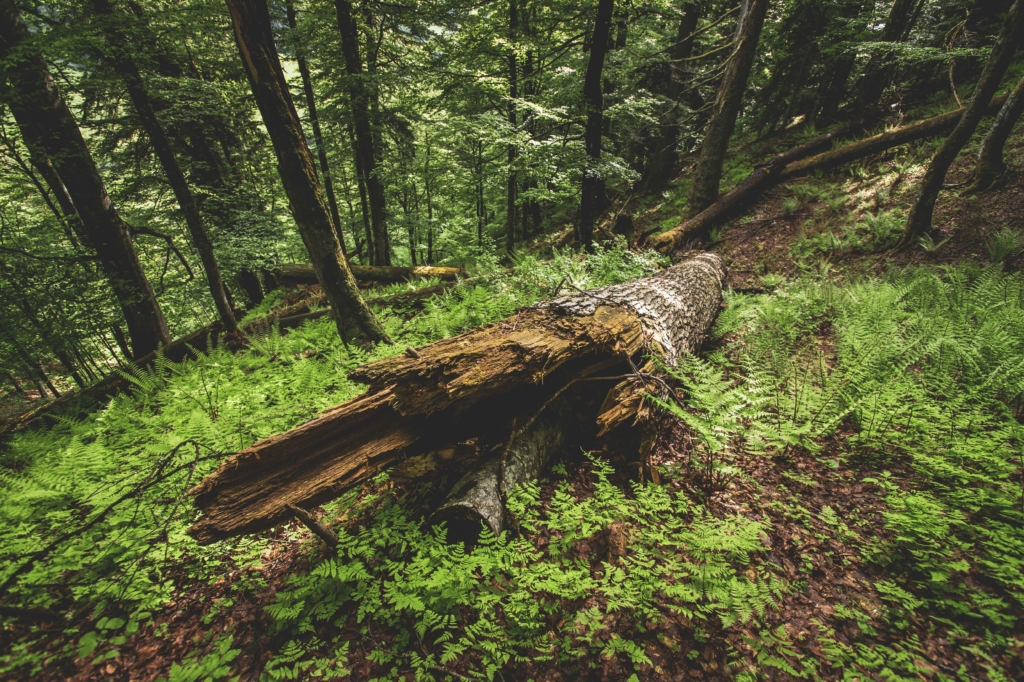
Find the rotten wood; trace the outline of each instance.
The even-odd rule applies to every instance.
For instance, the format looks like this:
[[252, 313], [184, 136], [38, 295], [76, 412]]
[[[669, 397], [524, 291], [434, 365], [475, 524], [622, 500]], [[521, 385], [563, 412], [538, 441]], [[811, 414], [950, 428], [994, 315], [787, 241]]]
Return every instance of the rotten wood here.
[[[224, 461], [219, 469], [191, 491], [204, 515], [189, 532], [203, 543], [268, 528], [292, 517], [287, 504], [308, 508], [329, 500], [388, 467], [436, 452], [446, 452], [446, 466], [459, 466], [465, 451], [487, 451], [485, 445], [503, 444], [521, 423], [558, 391], [597, 364], [626, 364], [652, 353], [671, 363], [679, 354], [695, 352], [718, 311], [726, 269], [717, 254], [700, 254], [662, 272], [629, 283], [563, 296], [520, 311], [514, 317], [418, 348], [417, 356], [402, 354], [361, 367], [350, 373], [350, 379], [368, 384], [366, 393], [328, 411], [293, 430], [259, 442]], [[456, 444], [479, 440], [479, 448], [459, 448]]]

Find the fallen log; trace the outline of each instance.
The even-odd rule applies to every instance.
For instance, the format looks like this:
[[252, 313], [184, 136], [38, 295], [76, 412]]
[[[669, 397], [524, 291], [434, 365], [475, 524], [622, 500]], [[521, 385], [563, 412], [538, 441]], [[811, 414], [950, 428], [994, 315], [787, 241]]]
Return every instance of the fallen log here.
[[[369, 266], [348, 264], [357, 281], [384, 284], [392, 284], [404, 282], [417, 278], [437, 278], [443, 281], [454, 281], [466, 275], [462, 268], [427, 266], [401, 267], [397, 266]], [[282, 285], [319, 284], [312, 266], [308, 264], [285, 264], [280, 267], [277, 278]]]
[[203, 544], [243, 533], [260, 532], [292, 517], [288, 504], [305, 510], [327, 501], [385, 469], [401, 462], [417, 461], [418, 469], [468, 467], [473, 457], [520, 436], [515, 426], [541, 420], [533, 411], [547, 405], [579, 377], [603, 378], [613, 383], [644, 355], [655, 354], [671, 365], [679, 355], [696, 352], [719, 308], [725, 269], [720, 257], [705, 252], [649, 277], [597, 290], [564, 296], [522, 310], [514, 317], [424, 346], [417, 351], [375, 362], [350, 372], [350, 379], [368, 384], [365, 394], [329, 410], [293, 430], [261, 441], [229, 458], [190, 492], [204, 514], [189, 532]]
[[[723, 194], [710, 206], [699, 214], [668, 231], [650, 236], [647, 243], [650, 247], [663, 252], [669, 251], [681, 245], [687, 240], [706, 236], [709, 230], [744, 208], [768, 189], [781, 183], [815, 171], [832, 169], [892, 148], [951, 131], [959, 120], [964, 109], [959, 109], [866, 138], [835, 149], [829, 149], [839, 134], [825, 135], [780, 154], [764, 165], [757, 168], [736, 187]], [[997, 113], [1008, 95], [1003, 95], [992, 100], [989, 106], [989, 114]], [[847, 127], [841, 131], [843, 137], [856, 129]]]

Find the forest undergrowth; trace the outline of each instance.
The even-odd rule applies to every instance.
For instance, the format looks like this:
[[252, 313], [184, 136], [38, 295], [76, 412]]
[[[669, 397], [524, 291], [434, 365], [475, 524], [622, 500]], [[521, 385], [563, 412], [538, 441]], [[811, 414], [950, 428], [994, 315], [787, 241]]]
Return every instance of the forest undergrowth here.
[[[1004, 225], [986, 238], [989, 266], [973, 262], [880, 269], [858, 259], [892, 236], [902, 178], [915, 173], [926, 150], [918, 148], [832, 182], [814, 178], [789, 186], [764, 206], [781, 238], [749, 257], [740, 230], [720, 234], [739, 268], [705, 353], [669, 371], [680, 392], [662, 407], [667, 418], [649, 477], [638, 479], [636, 462], [615, 451], [563, 452], [542, 481], [520, 490], [511, 504], [519, 531], [464, 548], [427, 524], [431, 495], [383, 475], [322, 509], [342, 540], [332, 556], [298, 524], [204, 547], [185, 533], [195, 515], [186, 491], [228, 454], [294, 426], [362, 391], [344, 375], [360, 364], [497, 320], [570, 286], [586, 289], [640, 277], [667, 262], [614, 245], [585, 257], [565, 250], [550, 261], [526, 255], [507, 273], [494, 260], [478, 263], [479, 278], [413, 308], [390, 309], [380, 316], [396, 346], [344, 347], [328, 317], [279, 334], [268, 323], [237, 353], [220, 348], [181, 364], [166, 362], [129, 374], [133, 389], [83, 420], [63, 416], [54, 427], [17, 435], [0, 453], [5, 604], [1, 667], [4, 679], [399, 679], [764, 679], [1009, 680], [1024, 675], [1024, 485], [1021, 422], [1024, 381], [1024, 277], [1003, 270], [1022, 251], [1019, 236]], [[291, 303], [296, 295], [281, 291], [247, 314], [248, 323]], [[777, 256], [792, 260], [788, 272], [764, 262]], [[731, 162], [741, 172], [750, 162], [741, 154]], [[393, 285], [374, 294], [397, 293], [411, 285]]]
[[[837, 284], [826, 276], [771, 283], [760, 295], [729, 293], [709, 353], [670, 370], [679, 387], [652, 480], [640, 481], [615, 453], [565, 453], [545, 480], [520, 490], [513, 503], [519, 534], [489, 537], [470, 550], [426, 525], [412, 496], [383, 475], [324, 509], [342, 539], [333, 558], [297, 526], [201, 548], [184, 533], [194, 514], [183, 492], [228, 453], [294, 425], [361, 391], [343, 375], [358, 364], [398, 350], [343, 348], [328, 321], [316, 320], [284, 336], [267, 332], [238, 354], [217, 350], [180, 366], [164, 363], [132, 375], [135, 390], [89, 418], [18, 436], [4, 451], [3, 552], [7, 573], [62, 532], [76, 532], [22, 575], [6, 601], [60, 614], [60, 624], [11, 621], [5, 628], [4, 675], [15, 678], [133, 678], [143, 664], [169, 680], [232, 679], [244, 672], [268, 680], [352, 676], [356, 679], [573, 679], [590, 674], [614, 678], [671, 679], [687, 674], [740, 679], [1016, 679], [1022, 673], [1019, 631], [1024, 601], [1024, 482], [1021, 477], [1024, 317], [1024, 278], [992, 266], [919, 267], [890, 277]], [[485, 287], [457, 288], [412, 316], [395, 311], [383, 318], [402, 349], [500, 318], [569, 281], [582, 289], [648, 273], [656, 260], [616, 248], [586, 259], [566, 254], [547, 265], [533, 259]], [[171, 613], [187, 604], [197, 625], [193, 642], [167, 626]], [[85, 530], [111, 504], [156, 472], [171, 475], [126, 500]], [[143, 642], [166, 638], [161, 657], [135, 661]], [[236, 610], [255, 593], [263, 595], [262, 613]], [[212, 598], [185, 599], [206, 589]]]

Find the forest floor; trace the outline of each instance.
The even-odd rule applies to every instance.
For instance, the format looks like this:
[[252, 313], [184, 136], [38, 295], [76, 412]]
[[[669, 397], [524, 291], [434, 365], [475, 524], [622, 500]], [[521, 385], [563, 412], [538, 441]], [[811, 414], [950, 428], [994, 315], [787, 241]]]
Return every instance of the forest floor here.
[[[895, 254], [881, 250], [897, 236], [933, 141], [873, 158], [852, 169], [779, 186], [712, 239], [731, 267], [726, 306], [701, 356], [674, 372], [681, 389], [651, 460], [654, 480], [644, 479], [627, 449], [568, 450], [553, 460], [549, 475], [517, 498], [518, 536], [484, 539], [472, 552], [448, 543], [423, 523], [447, 481], [445, 471], [426, 484], [408, 485], [382, 476], [321, 510], [343, 538], [334, 558], [297, 523], [201, 549], [184, 534], [192, 513], [181, 510], [181, 492], [223, 454], [288, 428], [360, 392], [342, 376], [356, 365], [395, 351], [342, 349], [328, 320], [312, 321], [284, 336], [260, 335], [240, 354], [218, 350], [194, 362], [138, 373], [135, 392], [85, 420], [21, 436], [3, 452], [2, 560], [10, 566], [67, 523], [80, 523], [181, 442], [200, 442], [187, 478], [153, 491], [27, 574], [13, 595], [24, 605], [67, 614], [57, 623], [7, 619], [0, 631], [0, 679], [146, 680], [400, 679], [604, 680], [761, 679], [1007, 680], [1024, 678], [1024, 482], [1020, 462], [1024, 340], [1024, 278], [997, 265], [1012, 256], [1024, 209], [1024, 139], [1018, 134], [1006, 152], [1011, 170], [1006, 188], [969, 198], [945, 191], [936, 210], [939, 244]], [[586, 261], [565, 254], [548, 263], [527, 257], [510, 277], [485, 286], [459, 289], [416, 309], [391, 310], [383, 316], [401, 350], [492, 321], [546, 295], [566, 276], [583, 289], [649, 273], [655, 260], [612, 248]], [[638, 207], [637, 231], [678, 218], [683, 184]], [[774, 150], [767, 145], [736, 161], [736, 174]], [[964, 154], [948, 181], [963, 182], [972, 167]]]

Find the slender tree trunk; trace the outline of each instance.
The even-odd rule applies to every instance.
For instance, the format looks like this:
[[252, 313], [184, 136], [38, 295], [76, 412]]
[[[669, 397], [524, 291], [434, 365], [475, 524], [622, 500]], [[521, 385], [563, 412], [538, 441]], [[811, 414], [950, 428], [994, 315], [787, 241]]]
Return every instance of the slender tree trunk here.
[[15, 350], [21, 360], [30, 373], [34, 373], [37, 379], [37, 384], [41, 397], [46, 397], [46, 391], [43, 384], [49, 387], [50, 391], [54, 397], [60, 397], [60, 393], [52, 383], [37, 360], [33, 358], [18, 340], [11, 332], [5, 329], [1, 332]]
[[45, 398], [51, 395], [55, 398], [59, 398], [61, 394], [56, 388], [43, 369], [39, 362], [33, 359], [26, 360], [36, 377], [36, 385], [41, 397]]
[[[26, 164], [13, 141], [4, 134], [3, 138], [9, 154], [16, 164], [34, 185], [48, 207], [61, 224], [63, 230], [71, 245], [77, 249], [81, 247], [79, 236], [84, 230], [66, 188], [53, 167], [48, 157], [39, 149]], [[55, 197], [59, 205], [54, 203]]]
[[13, 372], [8, 371], [6, 374], [9, 381], [13, 386], [17, 394], [23, 398], [27, 400], [28, 394], [18, 381]]
[[692, 35], [696, 29], [701, 16], [701, 5], [696, 2], [685, 2], [681, 13], [675, 42], [670, 55], [669, 74], [665, 95], [670, 104], [670, 110], [662, 115], [659, 125], [659, 129], [649, 161], [645, 166], [643, 188], [648, 194], [660, 191], [671, 177], [678, 158], [677, 152], [679, 137], [679, 119], [678, 110], [684, 90], [689, 87], [689, 76], [685, 60], [691, 56], [694, 41]]
[[353, 118], [357, 157], [361, 166], [368, 196], [374, 244], [374, 265], [391, 265], [389, 241], [386, 223], [386, 210], [384, 188], [377, 172], [377, 159], [374, 147], [373, 131], [369, 115], [369, 97], [359, 50], [358, 28], [352, 15], [352, 8], [350, 0], [335, 0], [338, 25], [348, 77], [346, 83], [349, 95], [351, 113]]
[[115, 66], [125, 84], [137, 115], [153, 147], [184, 216], [193, 244], [198, 252], [205, 271], [208, 286], [220, 319], [229, 332], [237, 331], [237, 325], [232, 307], [229, 302], [211, 240], [190, 187], [179, 165], [163, 127], [157, 117], [153, 102], [146, 88], [138, 66], [125, 51], [130, 44], [128, 36], [118, 25], [119, 18], [109, 0], [92, 0], [94, 10], [105, 18], [107, 24], [104, 28]]
[[914, 244], [923, 235], [931, 230], [934, 205], [945, 181], [947, 171], [963, 147], [971, 137], [983, 116], [1004, 75], [1024, 31], [1024, 0], [1016, 0], [1009, 10], [999, 35], [988, 58], [970, 101], [967, 105], [957, 125], [931, 161], [923, 179], [917, 199], [909, 214], [904, 233], [896, 248], [905, 248]]
[[367, 264], [372, 265], [377, 265], [376, 247], [370, 213], [368, 195], [364, 172], [358, 147], [354, 134], [349, 126], [348, 132], [353, 151], [357, 182], [360, 199], [362, 218], [367, 246]]
[[432, 185], [430, 173], [431, 149], [429, 134], [425, 138], [426, 148], [424, 172], [425, 192], [425, 198], [427, 210], [427, 256], [426, 263], [431, 266], [434, 261], [433, 247], [434, 229], [434, 222], [432, 200]]
[[[76, 347], [73, 350], [74, 357], [77, 362], [77, 366], [81, 368], [89, 378], [90, 381], [94, 381], [98, 379], [98, 376], [89, 365], [86, 359], [83, 355], [80, 348]], [[78, 384], [83, 388], [82, 384]]]
[[843, 100], [847, 94], [847, 84], [856, 62], [853, 57], [841, 57], [834, 65], [828, 85], [822, 98], [822, 104], [819, 116], [828, 120], [835, 119]]
[[274, 43], [266, 0], [227, 0], [239, 52], [264, 122], [273, 143], [284, 188], [289, 198], [291, 210], [325, 294], [335, 312], [339, 332], [344, 340], [346, 321], [351, 320], [370, 341], [390, 341], [385, 331], [360, 295], [354, 278], [343, 255], [320, 187], [317, 183], [313, 159], [306, 143], [298, 116], [293, 104]]
[[747, 82], [753, 63], [769, 0], [749, 0], [749, 6], [737, 30], [737, 46], [727, 66], [718, 90], [711, 120], [706, 130], [703, 144], [691, 187], [687, 204], [687, 216], [692, 217], [706, 208], [717, 198], [725, 156], [740, 111]]
[[145, 353], [170, 342], [167, 324], [135, 250], [128, 229], [110, 199], [84, 139], [70, 110], [60, 94], [42, 56], [31, 48], [31, 36], [13, 0], [0, 0], [0, 58], [7, 62], [7, 77], [12, 89], [11, 108], [29, 149], [48, 156], [67, 189], [83, 225], [83, 241], [94, 250], [124, 314], [136, 352]]
[[486, 208], [484, 200], [483, 171], [483, 141], [477, 143], [476, 176], [477, 221], [478, 248], [483, 248], [483, 231], [486, 220]]
[[[297, 61], [303, 86], [307, 110], [314, 136], [318, 159], [323, 180], [323, 186], [328, 202], [333, 222], [343, 253], [347, 256], [344, 233], [342, 226], [324, 141], [316, 106], [316, 102], [310, 73], [306, 59], [303, 46], [299, 45], [297, 49]], [[297, 28], [297, 18], [293, 2], [289, 1], [286, 6], [287, 17], [290, 27], [294, 33]]]
[[584, 135], [585, 146], [587, 154], [587, 165], [583, 172], [579, 218], [579, 246], [591, 252], [593, 248], [593, 231], [604, 202], [604, 184], [601, 176], [600, 163], [602, 148], [603, 118], [603, 102], [602, 75], [605, 56], [608, 49], [614, 4], [614, 0], [599, 0], [583, 89], [587, 112], [587, 120]]
[[[354, 227], [356, 220], [355, 210], [352, 201], [350, 189], [344, 162], [338, 166], [339, 168], [344, 197], [348, 211], [349, 223], [354, 243], [355, 249], [354, 255], [363, 258], [362, 254], [363, 244], [359, 236], [359, 232]], [[362, 192], [361, 197], [366, 193]], [[362, 216], [365, 217], [365, 210]]]
[[[876, 107], [893, 74], [893, 68], [890, 63], [892, 58], [892, 53], [881, 54], [877, 53], [870, 58], [865, 70], [856, 99], [855, 109], [860, 113]], [[917, 11], [925, 0], [894, 0], [887, 18], [881, 37], [881, 42], [896, 43], [903, 41], [912, 27]]]
[[997, 115], [981, 146], [972, 184], [966, 191], [973, 193], [997, 188], [1004, 184], [1006, 167], [1003, 158], [1003, 151], [1010, 134], [1024, 111], [1024, 79], [1022, 77]]
[[[510, 131], [510, 135], [515, 135], [518, 127], [517, 120], [518, 74], [516, 47], [516, 43], [519, 26], [517, 0], [509, 0], [509, 40], [510, 46], [507, 57], [509, 94], [509, 100], [507, 114]], [[516, 238], [515, 232], [517, 212], [516, 208], [517, 178], [515, 168], [515, 164], [518, 154], [517, 145], [513, 142], [508, 145], [507, 158], [509, 167], [507, 180], [506, 199], [507, 207], [505, 237], [505, 252], [511, 255], [515, 248]]]

